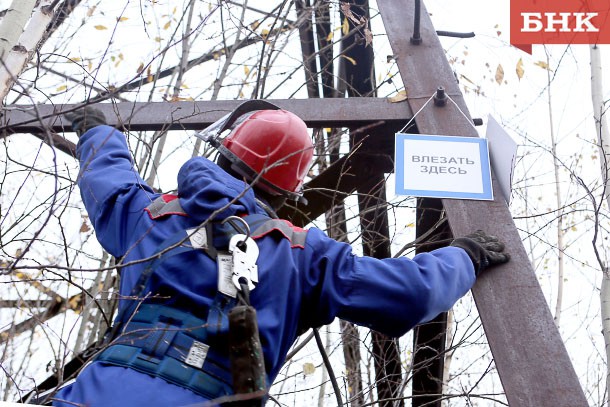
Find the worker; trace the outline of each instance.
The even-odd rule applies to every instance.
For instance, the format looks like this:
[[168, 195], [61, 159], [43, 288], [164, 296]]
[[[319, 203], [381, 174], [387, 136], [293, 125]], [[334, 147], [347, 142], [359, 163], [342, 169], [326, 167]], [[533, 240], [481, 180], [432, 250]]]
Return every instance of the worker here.
[[[248, 101], [199, 135], [218, 149], [218, 164], [202, 156], [189, 159], [178, 171], [176, 195], [156, 193], [135, 170], [125, 134], [107, 124], [103, 112], [91, 106], [65, 114], [78, 138], [77, 155], [81, 165], [77, 185], [101, 246], [117, 259], [121, 277], [119, 311], [109, 340], [72, 383], [67, 384], [52, 397], [56, 406], [175, 406], [230, 399], [233, 393], [227, 342], [227, 314], [248, 287], [249, 302], [256, 312], [267, 390], [277, 376], [293, 343], [302, 332], [331, 323], [337, 317], [398, 338], [420, 323], [425, 322], [450, 309], [472, 287], [476, 279], [487, 267], [510, 260], [501, 241], [480, 231], [454, 240], [450, 246], [409, 257], [381, 259], [354, 255], [351, 245], [333, 240], [318, 228], [302, 229], [276, 217], [275, 212], [287, 199], [302, 200], [302, 187], [313, 158], [313, 145], [305, 124], [298, 116], [264, 101]], [[239, 272], [247, 278], [235, 281], [237, 254], [246, 258]]]

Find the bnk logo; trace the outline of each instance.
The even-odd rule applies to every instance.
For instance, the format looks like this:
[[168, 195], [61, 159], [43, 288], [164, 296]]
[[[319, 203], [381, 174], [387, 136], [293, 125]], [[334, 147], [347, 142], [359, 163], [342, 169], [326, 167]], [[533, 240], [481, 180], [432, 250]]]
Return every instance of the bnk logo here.
[[511, 0], [510, 21], [510, 40], [511, 44], [529, 53], [533, 44], [610, 44], [610, 0]]

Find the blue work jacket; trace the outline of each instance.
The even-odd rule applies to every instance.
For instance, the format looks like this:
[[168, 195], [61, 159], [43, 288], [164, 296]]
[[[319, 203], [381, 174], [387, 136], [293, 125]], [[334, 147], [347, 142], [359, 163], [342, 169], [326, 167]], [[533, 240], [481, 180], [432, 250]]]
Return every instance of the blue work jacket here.
[[[401, 257], [382, 260], [354, 255], [350, 245], [333, 240], [315, 227], [306, 231], [305, 245], [297, 245], [279, 234], [269, 234], [257, 240], [260, 253], [258, 260], [259, 283], [251, 295], [251, 301], [257, 312], [266, 368], [271, 382], [275, 379], [291, 346], [299, 334], [309, 328], [328, 324], [338, 317], [394, 337], [403, 335], [417, 324], [430, 320], [448, 309], [471, 288], [475, 281], [473, 264], [464, 250], [452, 246], [417, 255], [412, 259]], [[243, 182], [231, 176], [205, 157], [189, 159], [179, 170], [177, 184], [180, 205], [188, 216], [178, 214], [152, 219], [146, 209], [158, 196], [135, 170], [124, 134], [109, 126], [98, 126], [86, 132], [79, 140], [77, 152], [81, 167], [78, 183], [84, 204], [101, 245], [124, 264], [151, 256], [168, 236], [200, 224], [214, 214], [219, 220], [237, 214], [266, 214], [257, 204], [253, 191]], [[55, 405], [122, 406], [173, 406], [200, 403], [205, 399], [185, 388], [128, 368], [106, 365], [101, 362], [92, 362], [83, 369], [74, 383], [60, 390], [55, 397]], [[152, 291], [171, 293], [173, 305], [204, 317], [217, 292], [217, 270], [215, 262], [202, 253], [192, 263], [155, 271], [150, 281]], [[141, 262], [121, 268], [120, 294], [128, 297], [144, 267]]]

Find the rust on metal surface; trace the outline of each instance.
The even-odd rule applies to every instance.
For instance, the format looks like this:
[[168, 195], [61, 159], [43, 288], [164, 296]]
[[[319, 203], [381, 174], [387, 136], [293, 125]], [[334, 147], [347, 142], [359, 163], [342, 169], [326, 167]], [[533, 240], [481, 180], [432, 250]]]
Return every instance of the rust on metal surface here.
[[[447, 336], [447, 313], [442, 313], [430, 321], [416, 326], [413, 332], [413, 366], [412, 389], [413, 398], [412, 407], [441, 407], [443, 399], [443, 375]], [[443, 219], [442, 203], [439, 199], [425, 198], [418, 198], [416, 210], [416, 237], [423, 242], [416, 247], [416, 253], [428, 252], [447, 245], [448, 241], [452, 238], [449, 226]]]
[[[442, 200], [454, 236], [464, 235], [480, 228], [501, 237], [512, 257], [511, 261], [482, 275], [472, 290], [506, 396], [511, 407], [528, 406], [571, 407], [588, 405], [586, 399], [538, 282], [508, 208], [502, 199], [500, 191], [494, 188], [495, 201]], [[470, 121], [468, 110], [427, 12], [423, 8], [421, 15], [421, 45], [413, 46], [405, 37], [404, 33], [412, 31], [409, 26], [413, 20], [413, 3], [407, 0], [379, 0], [378, 4], [399, 69], [406, 86], [412, 111], [417, 111], [429, 100], [439, 86], [443, 86], [447, 95], [461, 108], [461, 113], [450, 100], [446, 107], [439, 108], [429, 104], [415, 118], [420, 133], [445, 135], [478, 136]]]
[[[147, 130], [200, 130], [232, 111], [243, 101], [231, 100], [221, 101], [165, 102], [102, 103], [95, 104], [106, 116], [109, 125], [134, 131]], [[280, 107], [294, 113], [300, 117], [311, 127], [357, 127], [376, 122], [407, 122], [412, 116], [409, 105], [405, 102], [393, 103], [386, 99], [380, 98], [330, 98], [326, 99], [298, 99], [268, 100]], [[84, 105], [46, 105], [12, 105], [4, 109], [0, 121], [0, 131], [11, 133], [26, 133], [41, 132], [42, 128], [57, 132], [68, 131], [69, 124], [62, 116], [63, 112], [74, 110]]]

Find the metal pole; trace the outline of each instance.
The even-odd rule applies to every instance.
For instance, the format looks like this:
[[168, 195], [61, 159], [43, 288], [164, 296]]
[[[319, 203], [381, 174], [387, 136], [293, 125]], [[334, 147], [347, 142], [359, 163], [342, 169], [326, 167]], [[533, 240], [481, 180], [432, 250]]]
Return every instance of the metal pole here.
[[[545, 299], [509, 210], [498, 189], [494, 190], [495, 202], [443, 199], [443, 206], [447, 214], [450, 226], [455, 236], [464, 235], [478, 229], [482, 229], [493, 235], [501, 237], [512, 257], [510, 262], [482, 275], [472, 290], [483, 325], [510, 407], [531, 406], [568, 407], [587, 406], [587, 401]], [[422, 8], [421, 19], [421, 34], [425, 45], [415, 46], [404, 40], [405, 22], [412, 21], [413, 8], [410, 0], [378, 0], [378, 4], [399, 69], [409, 96], [409, 102], [413, 111], [418, 111], [434, 93], [438, 86], [443, 86], [447, 93], [468, 117], [468, 110], [428, 14]], [[415, 120], [420, 133], [444, 135], [478, 136], [469, 119], [465, 118], [455, 105], [451, 103], [444, 107], [430, 106], [422, 110]]]

